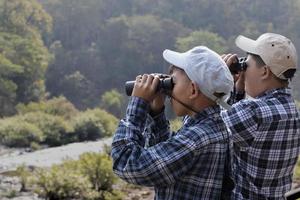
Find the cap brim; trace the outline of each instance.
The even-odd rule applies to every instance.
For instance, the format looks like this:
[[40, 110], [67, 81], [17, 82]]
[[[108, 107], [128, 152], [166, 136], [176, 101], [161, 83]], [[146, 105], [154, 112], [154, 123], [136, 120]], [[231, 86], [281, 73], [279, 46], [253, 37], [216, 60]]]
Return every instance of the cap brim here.
[[256, 49], [256, 41], [249, 38], [245, 37], [241, 35], [240, 35], [236, 38], [235, 42], [238, 47], [244, 51], [250, 53], [254, 54], [258, 54], [257, 50]]
[[163, 54], [163, 58], [169, 63], [175, 66], [184, 70], [185, 70], [187, 63], [186, 65], [186, 60], [184, 54], [185, 53], [180, 53], [166, 49], [167, 50], [164, 50]]

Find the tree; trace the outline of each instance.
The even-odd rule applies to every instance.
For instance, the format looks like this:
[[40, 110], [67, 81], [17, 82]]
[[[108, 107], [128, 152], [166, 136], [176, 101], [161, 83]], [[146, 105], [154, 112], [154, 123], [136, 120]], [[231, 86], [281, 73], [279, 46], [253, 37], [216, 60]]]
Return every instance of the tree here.
[[180, 51], [186, 51], [196, 46], [197, 46], [201, 45], [206, 46], [215, 51], [221, 54], [221, 53], [225, 53], [227, 51], [226, 44], [225, 40], [221, 37], [218, 34], [207, 31], [194, 31], [187, 36], [185, 37], [179, 37], [176, 42], [176, 48]]
[[97, 103], [99, 101], [95, 98], [93, 98], [95, 94], [95, 87], [91, 81], [89, 80], [83, 75], [78, 71], [75, 72], [69, 75], [66, 75], [62, 78], [61, 87], [62, 92], [77, 108], [82, 109], [89, 107], [91, 107]]
[[105, 65], [99, 66], [99, 71], [102, 71], [103, 77], [98, 79], [96, 85], [104, 85], [104, 83], [110, 83], [111, 87], [124, 91], [124, 85], [125, 81], [134, 79], [138, 74], [158, 72], [162, 72], [166, 71], [167, 67], [163, 66], [164, 62], [162, 56], [163, 50], [167, 48], [174, 48], [175, 41], [177, 37], [187, 34], [189, 30], [171, 20], [167, 20], [151, 15], [144, 16], [134, 16], [130, 17], [124, 16], [109, 19], [105, 27], [105, 32], [103, 38], [97, 42], [97, 46], [103, 61]]
[[[132, 80], [138, 73], [158, 72], [164, 69], [161, 53], [165, 48], [171, 48], [186, 49], [196, 45], [203, 44], [219, 52], [245, 53], [237, 48], [234, 41], [237, 35], [242, 34], [254, 38], [265, 32], [274, 32], [283, 34], [292, 39], [298, 50], [300, 45], [299, 34], [299, 18], [300, 0], [271, 1], [251, 0], [124, 0], [40, 0], [54, 19], [54, 32], [52, 37], [48, 37], [46, 41], [51, 47], [60, 44], [60, 48], [54, 48], [55, 60], [51, 65], [47, 73], [47, 87], [52, 95], [63, 94], [61, 79], [56, 78], [71, 75], [78, 71], [95, 86], [94, 98], [97, 98], [105, 92], [113, 88], [123, 91], [123, 85], [126, 80]], [[295, 89], [299, 84], [295, 82]]]
[[0, 112], [2, 117], [4, 113], [11, 114], [14, 112], [13, 107], [15, 101], [17, 86], [11, 79], [14, 76], [19, 73], [22, 73], [23, 70], [21, 66], [17, 65], [14, 64], [1, 53], [0, 54]]
[[[168, 47], [173, 49], [176, 38], [188, 33], [188, 30], [181, 25], [169, 20], [164, 20], [154, 16], [151, 15], [147, 16], [132, 16], [134, 17], [123, 16], [111, 18], [105, 20], [100, 18], [93, 26], [96, 29], [89, 29], [89, 32], [81, 32], [81, 30], [93, 25], [88, 25], [89, 22], [79, 23], [70, 18], [70, 24], [62, 28], [62, 32], [69, 32], [68, 27], [72, 24], [77, 23], [71, 37], [79, 38], [75, 43], [68, 40], [71, 38], [59, 37], [60, 40], [53, 42], [50, 48], [55, 56], [55, 62], [50, 65], [47, 72], [47, 79], [46, 86], [52, 96], [63, 95], [69, 98], [78, 107], [83, 108], [97, 106], [98, 102], [94, 101], [106, 91], [116, 88], [120, 91], [124, 91], [124, 84], [126, 80], [133, 79], [138, 73], [157, 72], [161, 72], [166, 69], [162, 66], [163, 62], [161, 54], [164, 49]], [[69, 86], [73, 85], [66, 90], [66, 77], [73, 76], [76, 71], [80, 73], [89, 83], [90, 87], [85, 93], [81, 93], [75, 88], [75, 84], [67, 84]], [[87, 19], [94, 20], [94, 16], [92, 10], [96, 10], [101, 8], [86, 8], [87, 10], [91, 9], [91, 12], [85, 13]], [[84, 8], [81, 4], [77, 5], [71, 4], [79, 11]], [[97, 34], [100, 37], [92, 37]], [[76, 44], [76, 48], [71, 46]], [[72, 94], [76, 95], [71, 98]], [[66, 17], [68, 19], [69, 12]], [[96, 6], [98, 5], [90, 4]]]
[[0, 3], [0, 55], [1, 63], [0, 71], [4, 69], [8, 72], [0, 72], [0, 78], [2, 81], [2, 92], [5, 91], [10, 93], [0, 93], [1, 104], [0, 111], [4, 114], [11, 114], [17, 102], [22, 102], [26, 103], [30, 101], [36, 101], [43, 97], [45, 93], [44, 81], [44, 77], [46, 69], [50, 60], [50, 55], [42, 40], [42, 36], [48, 34], [51, 28], [51, 17], [42, 9], [41, 5], [34, 0], [2, 0]]
[[52, 28], [52, 18], [44, 10], [41, 5], [35, 0], [0, 0], [0, 32], [6, 32], [11, 33], [25, 37], [29, 37], [39, 39], [43, 36], [47, 36], [51, 32]]

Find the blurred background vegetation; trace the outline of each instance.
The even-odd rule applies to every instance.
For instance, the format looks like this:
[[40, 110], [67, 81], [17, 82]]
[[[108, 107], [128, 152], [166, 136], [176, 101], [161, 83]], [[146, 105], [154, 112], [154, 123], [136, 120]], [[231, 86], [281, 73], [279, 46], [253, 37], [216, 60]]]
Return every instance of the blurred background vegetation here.
[[[125, 110], [124, 85], [125, 80], [133, 80], [139, 74], [151, 72], [166, 72], [168, 67], [162, 58], [162, 51], [167, 48], [182, 51], [197, 45], [205, 45], [220, 53], [233, 52], [243, 54], [235, 47], [234, 40], [238, 34], [243, 34], [254, 39], [264, 32], [276, 32], [291, 38], [300, 53], [300, 0], [153, 0], [8, 0], [0, 0], [0, 115], [9, 116], [17, 113], [16, 105], [42, 101], [56, 97], [63, 96], [79, 110], [101, 106], [119, 117], [123, 116], [121, 110]], [[293, 83], [295, 98], [300, 99], [300, 81], [298, 74]]]
[[[138, 74], [157, 72], [167, 73], [168, 65], [162, 58], [162, 50], [167, 49], [183, 51], [198, 45], [206, 45], [220, 54], [232, 52], [244, 57], [242, 52], [235, 47], [234, 40], [238, 34], [242, 34], [254, 39], [264, 32], [274, 32], [290, 37], [300, 53], [300, 0], [127, 0], [0, 0], [0, 144], [10, 147], [28, 147], [32, 150], [75, 142], [93, 140], [112, 135], [119, 119], [124, 115], [127, 100], [124, 89], [125, 80], [134, 80]], [[111, 159], [105, 154], [86, 153], [77, 161], [70, 160], [47, 169], [28, 170], [24, 167], [19, 167], [16, 173], [21, 178], [22, 190], [32, 190], [47, 199], [123, 199], [122, 193], [115, 190], [116, 180], [111, 171]], [[299, 71], [291, 84], [298, 107], [300, 106], [300, 81]], [[182, 123], [176, 118], [171, 124], [174, 131], [178, 129]], [[294, 180], [300, 181], [300, 163], [298, 163]], [[11, 192], [8, 196], [15, 195]]]

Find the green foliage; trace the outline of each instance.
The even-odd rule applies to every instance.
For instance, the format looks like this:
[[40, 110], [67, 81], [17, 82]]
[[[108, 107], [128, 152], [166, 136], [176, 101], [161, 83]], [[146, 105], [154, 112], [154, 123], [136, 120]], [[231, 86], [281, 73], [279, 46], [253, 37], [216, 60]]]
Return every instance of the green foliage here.
[[95, 87], [91, 81], [89, 80], [82, 74], [78, 71], [68, 75], [65, 75], [61, 83], [62, 87], [61, 89], [64, 94], [70, 101], [80, 109], [82, 109], [86, 107], [81, 105], [90, 105], [97, 100], [95, 99], [97, 98], [89, 98], [91, 95], [94, 96], [95, 90], [94, 92]]
[[20, 191], [23, 192], [27, 191], [27, 186], [29, 182], [30, 176], [31, 175], [29, 171], [25, 166], [26, 165], [22, 165], [18, 167], [17, 166], [16, 173], [19, 178], [20, 178], [21, 186]]
[[36, 142], [38, 143], [42, 141], [44, 137], [42, 131], [36, 126], [27, 122], [23, 121], [18, 117], [12, 117], [14, 118], [10, 118], [2, 119], [0, 122], [0, 143], [7, 146], [12, 147], [29, 147], [32, 142]]
[[105, 132], [104, 128], [99, 118], [95, 116], [95, 114], [91, 112], [85, 112], [81, 113], [72, 120], [73, 125], [74, 129], [74, 136], [76, 137], [78, 141], [95, 140], [100, 138], [104, 136], [104, 132]]
[[124, 98], [122, 94], [117, 91], [116, 89], [112, 89], [111, 91], [108, 91], [103, 94], [101, 98], [101, 107], [108, 111], [109, 112], [120, 118], [122, 113], [121, 110], [122, 107], [124, 103], [123, 97]]
[[[1, 115], [13, 113], [12, 108], [13, 107], [16, 96], [16, 94], [17, 86], [15, 82], [11, 80], [11, 77], [13, 77], [17, 74], [22, 72], [23, 71], [21, 66], [13, 64], [12, 62], [1, 53], [0, 54], [0, 105], [2, 105], [0, 108]], [[3, 34], [0, 34], [0, 48], [2, 49], [5, 42], [5, 37], [4, 39]]]
[[179, 51], [183, 52], [188, 50], [196, 46], [197, 46], [201, 45], [206, 46], [220, 54], [224, 53], [227, 51], [226, 44], [225, 40], [220, 36], [218, 34], [207, 31], [194, 31], [187, 36], [185, 37], [181, 37], [177, 38], [176, 46]]
[[175, 119], [171, 121], [170, 122], [170, 126], [171, 130], [176, 132], [178, 130], [182, 127], [182, 120], [178, 118]]
[[0, 22], [1, 26], [0, 31], [13, 33], [21, 35], [24, 37], [39, 37], [40, 34], [47, 34], [51, 31], [52, 27], [52, 19], [43, 9], [41, 5], [35, 0], [2, 0], [0, 7], [1, 10], [0, 15]]
[[17, 197], [17, 191], [13, 189], [13, 190], [8, 191], [4, 196], [10, 199], [13, 198]]
[[75, 116], [78, 111], [71, 102], [66, 99], [65, 97], [61, 96], [59, 97], [55, 97], [45, 102], [47, 107], [46, 106], [45, 112], [52, 115], [56, 115], [64, 117], [65, 119], [69, 119], [74, 116]]
[[[105, 39], [98, 42], [100, 48], [103, 47], [106, 49], [110, 46], [110, 48], [115, 48], [118, 50], [113, 54], [117, 56], [110, 60], [108, 64], [112, 69], [106, 82], [115, 82], [119, 84], [114, 87], [123, 90], [124, 81], [129, 78], [133, 79], [135, 75], [147, 72], [159, 72], [163, 70], [161, 63], [162, 59], [161, 52], [167, 47], [173, 47], [176, 39], [176, 37], [184, 35], [188, 31], [183, 26], [167, 19], [163, 19], [157, 16], [149, 15], [137, 15], [132, 17], [122, 16], [108, 20], [105, 29], [104, 35]], [[102, 51], [103, 57], [112, 56], [111, 51]], [[116, 77], [122, 78], [122, 82], [116, 80]], [[112, 43], [108, 41], [114, 41]], [[142, 67], [138, 66], [142, 65]]]
[[121, 200], [121, 194], [113, 190], [112, 185], [115, 183], [116, 179], [112, 171], [112, 162], [109, 156], [104, 154], [86, 153], [81, 155], [79, 161], [68, 160], [63, 163], [64, 164], [52, 166], [50, 170], [40, 169], [33, 174], [34, 177], [33, 184], [37, 186], [37, 192], [42, 195], [47, 199], [80, 199], [117, 200]]
[[61, 97], [55, 97], [49, 100], [45, 101], [35, 102], [31, 102], [27, 105], [23, 104], [18, 104], [16, 108], [17, 108], [19, 114], [24, 114], [30, 112], [38, 112], [38, 111], [57, 116], [65, 117], [63, 118], [68, 119], [75, 116], [78, 112], [78, 111], [73, 105], [73, 104], [64, 97], [60, 96]]
[[96, 199], [99, 197], [97, 193], [92, 190], [91, 184], [88, 180], [88, 178], [81, 174], [76, 171], [72, 171], [69, 169], [62, 166], [53, 166], [50, 170], [40, 169], [35, 173], [36, 179], [33, 180], [33, 183], [37, 185], [38, 188], [36, 192], [40, 195], [45, 197], [45, 198], [50, 200], [59, 199], [65, 200], [70, 199]]
[[104, 110], [97, 108], [98, 109], [88, 110], [84, 113], [90, 114], [88, 115], [93, 115], [97, 118], [98, 118], [102, 125], [104, 129], [104, 136], [112, 136], [112, 135], [115, 131], [117, 127], [118, 123], [119, 120], [116, 117], [109, 113]]
[[114, 132], [117, 126], [118, 121], [117, 118], [103, 110], [99, 109], [94, 109], [92, 110], [88, 110], [84, 112], [82, 112], [72, 119], [72, 123], [74, 128], [74, 132], [73, 134], [79, 141], [90, 140], [94, 140], [103, 137], [107, 136], [111, 136]]
[[33, 151], [41, 150], [42, 148], [39, 143], [33, 142], [31, 142], [30, 145], [30, 149]]
[[89, 153], [85, 153], [80, 156], [79, 165], [81, 172], [87, 176], [92, 184], [93, 188], [97, 191], [102, 191], [100, 190], [108, 191], [112, 191], [112, 186], [113, 184], [116, 180], [113, 171], [111, 170], [112, 162], [109, 158], [109, 156], [105, 154]]
[[15, 53], [14, 57], [12, 58], [13, 62], [23, 67], [25, 71], [13, 78], [14, 82], [18, 85], [17, 96], [17, 100], [21, 102], [37, 101], [43, 98], [45, 95], [44, 77], [48, 64], [50, 60], [50, 55], [47, 49], [41, 40], [29, 39], [25, 39], [23, 38], [18, 41], [19, 43], [14, 44], [14, 48], [18, 50]]
[[[283, 34], [295, 41], [296, 47], [300, 45], [299, 29], [300, 25], [299, 14], [299, 0], [282, 1], [278, 0], [271, 1], [249, 0], [230, 0], [226, 1], [220, 0], [188, 0], [184, 1], [174, 0], [155, 1], [151, 0], [88, 0], [83, 2], [76, 0], [62, 0], [58, 1], [50, 0], [41, 0], [44, 6], [54, 19], [54, 29], [52, 41], [53, 51], [56, 57], [47, 74], [47, 87], [52, 95], [65, 94], [79, 109], [98, 105], [97, 98], [113, 88], [123, 91], [124, 81], [131, 80], [138, 74], [153, 72], [162, 72], [167, 70], [161, 55], [164, 48], [185, 50], [198, 44], [207, 45], [219, 53], [241, 53], [234, 44], [234, 40], [239, 33], [255, 38], [260, 34], [269, 31]], [[88, 95], [81, 91], [75, 92], [78, 85], [85, 86]], [[85, 80], [84, 84], [79, 80], [78, 71]], [[77, 83], [72, 86], [71, 82]], [[69, 86], [70, 90], [65, 89]]]
[[300, 159], [298, 159], [298, 161], [296, 165], [294, 170], [294, 174], [293, 179], [299, 181], [300, 179]]
[[[234, 39], [239, 33], [254, 38], [265, 32], [276, 32], [290, 37], [298, 50], [300, 43], [300, 5], [299, 0], [277, 0], [271, 1], [249, 0], [196, 0], [166, 0], [162, 1], [144, 0], [50, 0], [0, 0], [0, 112], [3, 116], [15, 113], [14, 106], [18, 103], [26, 103], [43, 99], [47, 90], [51, 96], [65, 95], [77, 108], [82, 109], [90, 108], [99, 105], [99, 96], [106, 96], [105, 92], [115, 88], [119, 91], [123, 91], [125, 80], [133, 80], [137, 74], [168, 71], [161, 54], [165, 48], [171, 49], [186, 50], [196, 45], [206, 45], [220, 53], [226, 52], [241, 53], [235, 46]], [[101, 102], [109, 111], [120, 117], [119, 111], [113, 105], [119, 105], [117, 101], [109, 101]], [[300, 79], [295, 79], [295, 96], [299, 98], [300, 94], [297, 88]], [[48, 50], [44, 44], [48, 46], [54, 57], [53, 63]], [[53, 33], [51, 33], [52, 27], [52, 20], [53, 16]], [[43, 86], [45, 81], [47, 89]], [[2, 71], [2, 65], [6, 67]], [[47, 71], [48, 62], [50, 65]]]
[[112, 155], [111, 154], [112, 147], [110, 145], [106, 145], [106, 143], [103, 147], [103, 151], [108, 155]]
[[30, 113], [26, 113], [26, 114], [22, 116], [22, 120], [29, 123], [36, 125], [43, 133], [45, 138], [43, 142], [50, 146], [58, 146], [67, 143], [69, 139], [69, 133], [73, 131], [71, 125], [66, 122], [63, 117], [48, 114], [41, 112], [32, 112]]
[[[0, 138], [1, 144], [12, 146], [16, 146], [31, 147], [32, 150], [41, 149], [40, 144], [46, 144], [50, 146], [56, 146], [73, 142], [92, 140], [95, 140], [107, 136], [111, 136], [117, 127], [118, 119], [113, 115], [101, 109], [86, 110], [85, 112], [80, 112], [68, 101], [64, 97], [61, 97], [37, 103], [32, 102], [26, 105], [20, 103], [17, 107], [19, 113], [16, 117], [0, 120], [1, 127], [0, 128]], [[30, 134], [41, 136], [37, 138], [30, 139]]]
[[[101, 18], [93, 25], [88, 20], [83, 24], [78, 23], [78, 21], [86, 20], [76, 15], [75, 17], [65, 16], [68, 20], [68, 24], [74, 24], [75, 30], [69, 26], [62, 26], [62, 23], [67, 23], [60, 17], [57, 22], [61, 29], [57, 31], [56, 39], [51, 47], [56, 56], [56, 60], [50, 67], [49, 73], [47, 73], [47, 87], [52, 95], [62, 94], [69, 98], [78, 108], [82, 109], [99, 105], [96, 100], [107, 91], [115, 88], [119, 91], [124, 91], [124, 84], [126, 80], [132, 80], [138, 73], [153, 72], [160, 72], [167, 69], [161, 66], [162, 60], [161, 52], [167, 47], [173, 47], [177, 36], [183, 36], [188, 31], [183, 26], [167, 19], [162, 19], [154, 15], [140, 16], [115, 16], [111, 18]], [[88, 16], [88, 13], [83, 10], [101, 9], [104, 4], [107, 10], [115, 9], [110, 5], [114, 2], [101, 1], [95, 2], [88, 1], [95, 7], [87, 7], [85, 1], [84, 6], [80, 3], [76, 4], [72, 3], [73, 10], [69, 14], [81, 13]], [[57, 5], [56, 9], [62, 10], [65, 6], [67, 10], [71, 8], [64, 3], [60, 3], [61, 8]], [[74, 43], [69, 43], [76, 38], [76, 48], [74, 48]], [[120, 116], [119, 111], [114, 108], [113, 112]], [[67, 32], [72, 32], [72, 35], [64, 36]], [[89, 33], [86, 32], [85, 26], [89, 27]], [[105, 106], [113, 107], [105, 102]], [[94, 19], [94, 15], [92, 17], [86, 19]], [[120, 4], [117, 0], [115, 5]], [[98, 22], [102, 19], [103, 23]], [[53, 3], [51, 9], [55, 6]], [[50, 10], [56, 14], [56, 11]], [[57, 39], [62, 42], [56, 42]], [[63, 77], [58, 80], [57, 77]], [[65, 34], [57, 34], [61, 32]]]
[[42, 40], [42, 36], [50, 33], [52, 22], [51, 17], [45, 12], [40, 4], [35, 0], [2, 0], [0, 6], [0, 79], [0, 111], [4, 116], [6, 115], [13, 114], [15, 110], [13, 109], [17, 102], [23, 102], [36, 101], [40, 99], [45, 95], [44, 76], [51, 57]]

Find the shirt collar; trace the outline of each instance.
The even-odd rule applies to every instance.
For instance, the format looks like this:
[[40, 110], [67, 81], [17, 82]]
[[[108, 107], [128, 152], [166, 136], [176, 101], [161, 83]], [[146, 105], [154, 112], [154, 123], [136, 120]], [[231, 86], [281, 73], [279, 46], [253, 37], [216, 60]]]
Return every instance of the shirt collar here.
[[219, 105], [215, 105], [206, 108], [199, 112], [194, 116], [193, 117], [187, 116], [184, 121], [184, 124], [193, 124], [197, 122], [201, 121], [208, 118], [208, 117], [215, 116], [219, 116], [220, 114], [221, 109]]
[[255, 98], [267, 98], [271, 96], [278, 95], [289, 95], [290, 97], [291, 93], [291, 88], [287, 88], [285, 87], [283, 88], [279, 88], [268, 90], [262, 93]]

